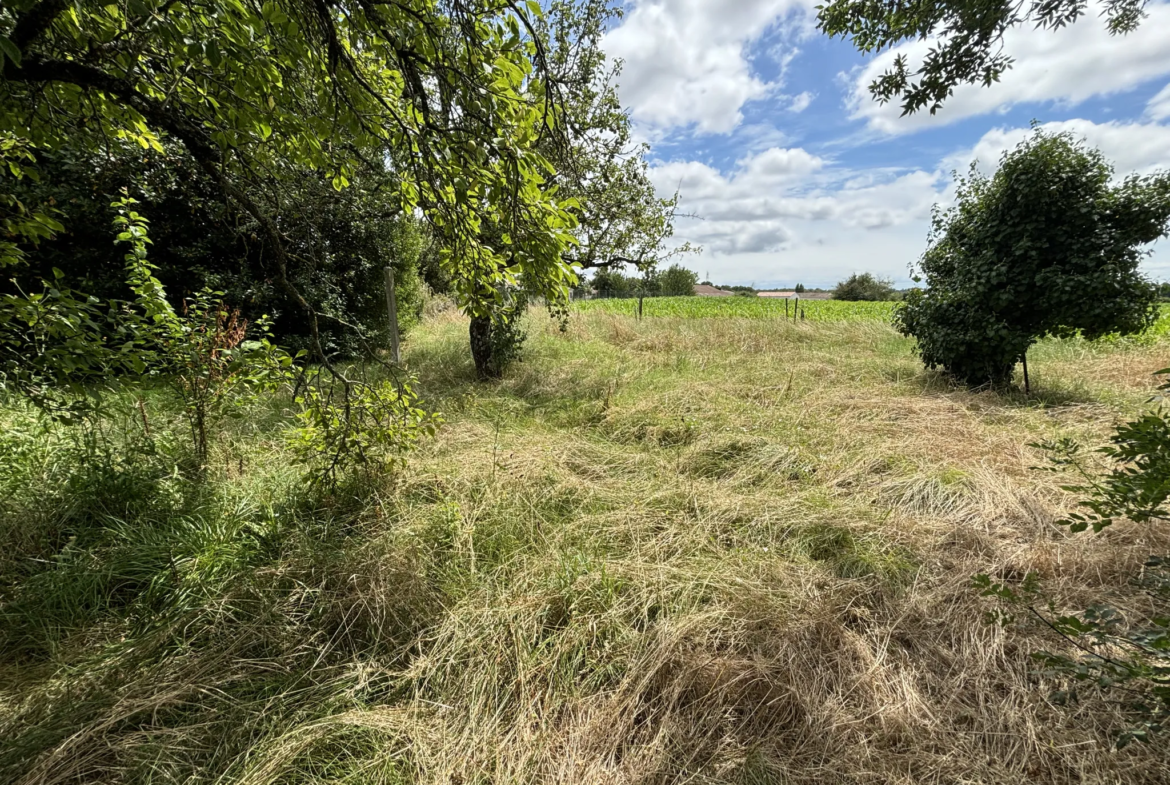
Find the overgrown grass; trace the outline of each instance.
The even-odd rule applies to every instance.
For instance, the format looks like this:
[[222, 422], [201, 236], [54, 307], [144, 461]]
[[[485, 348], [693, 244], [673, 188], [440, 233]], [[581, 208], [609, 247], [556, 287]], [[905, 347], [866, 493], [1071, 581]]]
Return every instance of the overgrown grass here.
[[1117, 707], [1090, 703], [1059, 709], [1048, 705], [1027, 653], [1062, 645], [1032, 628], [1006, 633], [987, 624], [969, 576], [981, 571], [1009, 579], [1035, 570], [1071, 608], [1119, 585], [1146, 556], [1170, 545], [1155, 529], [1119, 526], [1099, 538], [1067, 538], [1052, 522], [1071, 502], [1028, 443], [1062, 434], [1099, 441], [1115, 418], [1141, 407], [1168, 347], [1164, 341], [1044, 342], [1029, 356], [1035, 394], [965, 391], [921, 370], [907, 342], [880, 319], [795, 324], [747, 318], [653, 318], [576, 313], [564, 332], [540, 313], [530, 315], [528, 357], [497, 384], [475, 383], [462, 317], [441, 313], [412, 335], [405, 354], [426, 398], [449, 422], [404, 473], [323, 493], [307, 489], [289, 459], [281, 399], [229, 424], [207, 482], [192, 479], [181, 422], [165, 398], [125, 399], [97, 432], [49, 428], [15, 405], [0, 412], [0, 782], [705, 783], [1166, 782], [1170, 775], [1163, 749], [1139, 746], [1112, 753], [1108, 734], [1122, 722]]

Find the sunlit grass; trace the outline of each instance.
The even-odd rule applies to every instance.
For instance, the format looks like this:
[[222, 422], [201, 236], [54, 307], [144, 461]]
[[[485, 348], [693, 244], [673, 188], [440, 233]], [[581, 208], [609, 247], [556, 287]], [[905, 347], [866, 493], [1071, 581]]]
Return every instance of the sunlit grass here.
[[1157, 748], [1107, 749], [1118, 707], [1089, 701], [1066, 709], [1050, 707], [1028, 652], [1063, 645], [1031, 627], [1006, 634], [987, 623], [970, 575], [1036, 573], [1070, 607], [1123, 583], [1148, 554], [1170, 546], [1156, 530], [1118, 525], [1102, 538], [1069, 538], [1051, 522], [1073, 502], [1030, 443], [1060, 435], [1098, 442], [1116, 418], [1143, 407], [1170, 345], [1160, 338], [1105, 342], [1045, 341], [1029, 359], [1035, 391], [967, 391], [924, 369], [885, 318], [814, 321], [663, 315], [639, 320], [589, 304], [565, 325], [532, 310], [526, 358], [497, 383], [476, 383], [467, 348], [467, 322], [450, 312], [434, 318], [407, 339], [404, 357], [426, 402], [448, 422], [403, 472], [323, 492], [306, 487], [287, 447], [288, 401], [280, 398], [228, 423], [206, 484], [185, 473], [183, 426], [163, 394], [145, 396], [146, 426], [133, 396], [117, 400], [109, 420], [95, 433], [44, 426], [19, 406], [0, 410], [0, 568], [0, 781], [39, 783], [667, 783], [1166, 782], [1170, 768]]

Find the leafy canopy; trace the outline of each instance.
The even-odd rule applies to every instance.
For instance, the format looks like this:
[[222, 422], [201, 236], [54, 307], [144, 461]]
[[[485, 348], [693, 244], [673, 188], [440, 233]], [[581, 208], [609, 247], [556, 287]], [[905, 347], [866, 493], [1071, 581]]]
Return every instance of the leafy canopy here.
[[622, 107], [616, 90], [622, 64], [608, 60], [600, 42], [611, 20], [621, 19], [622, 7], [614, 0], [555, 0], [537, 23], [538, 33], [547, 39], [548, 60], [555, 82], [564, 86], [562, 101], [564, 144], [555, 144], [555, 137], [547, 137], [540, 148], [557, 170], [551, 179], [562, 194], [571, 198], [578, 224], [574, 232], [578, 244], [567, 253], [567, 259], [582, 268], [632, 264], [644, 271], [677, 256], [697, 250], [688, 244], [670, 245], [678, 196], [661, 200], [649, 177], [646, 156], [650, 145], [633, 141], [630, 117]]
[[1014, 366], [1038, 337], [1079, 332], [1091, 339], [1112, 333], [1133, 334], [1148, 328], [1155, 315], [1156, 289], [1138, 271], [1143, 245], [1158, 239], [1170, 228], [1170, 175], [1131, 176], [1115, 186], [1111, 181], [1113, 170], [1100, 153], [1067, 135], [1038, 131], [1004, 156], [992, 178], [974, 168], [957, 182], [957, 205], [934, 211], [931, 243], [919, 263], [927, 288], [912, 291], [895, 317], [902, 332], [917, 339], [919, 352], [928, 367], [941, 367], [968, 383], [1002, 383], [1010, 380]]
[[[531, 22], [540, 15], [539, 3], [504, 0], [360, 0], [356, 4], [325, 0], [114, 0], [16, 0], [0, 9], [0, 39], [4, 78], [0, 85], [0, 130], [29, 139], [35, 147], [53, 149], [69, 141], [100, 149], [107, 139], [122, 138], [159, 151], [163, 134], [177, 139], [226, 194], [257, 221], [271, 249], [274, 277], [307, 312], [313, 310], [288, 279], [288, 258], [278, 225], [247, 185], [298, 168], [320, 171], [338, 189], [346, 188], [363, 161], [388, 158], [399, 177], [396, 195], [402, 212], [423, 211], [441, 236], [453, 285], [473, 312], [490, 307], [500, 286], [523, 274], [529, 287], [553, 297], [562, 297], [574, 277], [560, 255], [573, 241], [574, 217], [547, 182], [552, 170], [537, 143], [557, 135], [560, 86], [552, 79]], [[492, 246], [481, 240], [480, 225], [486, 221], [501, 228]]]
[[[904, 115], [927, 108], [933, 115], [959, 84], [992, 85], [1014, 61], [1003, 49], [1004, 36], [1009, 30], [1026, 24], [1052, 31], [1076, 22], [1089, 8], [1084, 0], [912, 0], [895, 4], [876, 0], [832, 0], [819, 7], [818, 27], [832, 37], [848, 37], [860, 52], [878, 52], [912, 40], [932, 40], [932, 46], [919, 64], [912, 65], [903, 53], [896, 56], [893, 65], [869, 85], [870, 92], [881, 104], [900, 98]], [[1103, 14], [1110, 34], [1125, 34], [1137, 28], [1144, 16], [1145, 0], [1105, 0]]]

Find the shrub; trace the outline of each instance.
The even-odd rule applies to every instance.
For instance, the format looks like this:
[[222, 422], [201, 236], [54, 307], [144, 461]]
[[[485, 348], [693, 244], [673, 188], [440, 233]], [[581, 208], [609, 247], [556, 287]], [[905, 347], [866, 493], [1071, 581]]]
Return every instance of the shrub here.
[[661, 274], [659, 279], [660, 291], [663, 296], [689, 296], [694, 294], [694, 287], [698, 282], [698, 274], [677, 264], [673, 264]]
[[886, 301], [895, 299], [896, 294], [891, 281], [886, 279], [879, 279], [869, 273], [855, 274], [845, 280], [838, 283], [832, 293], [833, 299], [849, 301]]
[[919, 263], [927, 288], [911, 292], [895, 318], [900, 331], [917, 339], [919, 353], [927, 367], [943, 369], [969, 384], [1006, 383], [1029, 346], [1040, 337], [1080, 332], [1089, 340], [1111, 333], [1131, 334], [1143, 331], [1154, 321], [1156, 289], [1140, 275], [1141, 246], [1165, 234], [1170, 213], [1170, 177], [1163, 174], [1147, 177], [1131, 176], [1118, 186], [1110, 185], [1112, 170], [1100, 153], [1064, 134], [1049, 135], [1039, 130], [1002, 158], [998, 171], [989, 179], [972, 167], [969, 177], [957, 179], [957, 206], [935, 211], [930, 245]]
[[355, 471], [364, 474], [368, 479], [404, 467], [408, 456], [423, 438], [432, 437], [442, 420], [439, 416], [422, 409], [412, 386], [414, 379], [357, 378], [354, 372], [343, 380], [334, 375], [317, 371], [306, 375], [296, 402], [302, 406], [292, 444], [299, 461], [308, 468], [308, 478], [315, 485], [335, 487]]
[[147, 220], [129, 207], [135, 202], [127, 198], [115, 205], [119, 212], [114, 224], [119, 228], [118, 241], [130, 244], [125, 259], [129, 283], [145, 316], [139, 328], [148, 348], [147, 360], [138, 372], [162, 376], [179, 396], [190, 428], [195, 455], [200, 473], [206, 468], [214, 427], [229, 405], [246, 402], [263, 390], [271, 390], [292, 373], [292, 358], [268, 340], [269, 319], [262, 317], [256, 325], [265, 338], [247, 341], [249, 325], [236, 309], [227, 310], [222, 301], [223, 293], [206, 290], [183, 302], [180, 314], [171, 307], [162, 284], [153, 275], [155, 268], [147, 259]]

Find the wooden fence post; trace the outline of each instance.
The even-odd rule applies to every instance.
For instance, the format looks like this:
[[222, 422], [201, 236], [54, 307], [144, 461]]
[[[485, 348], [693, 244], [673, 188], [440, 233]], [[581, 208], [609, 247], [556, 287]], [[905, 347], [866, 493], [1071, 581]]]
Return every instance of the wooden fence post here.
[[385, 269], [385, 284], [389, 326], [391, 358], [395, 365], [401, 365], [399, 335], [397, 320], [394, 275], [392, 267], [388, 266]]

